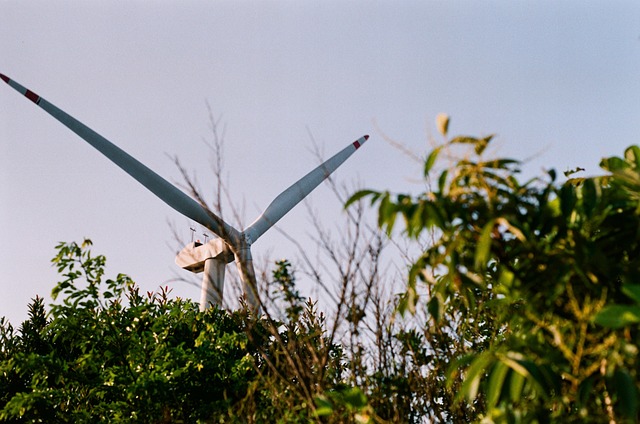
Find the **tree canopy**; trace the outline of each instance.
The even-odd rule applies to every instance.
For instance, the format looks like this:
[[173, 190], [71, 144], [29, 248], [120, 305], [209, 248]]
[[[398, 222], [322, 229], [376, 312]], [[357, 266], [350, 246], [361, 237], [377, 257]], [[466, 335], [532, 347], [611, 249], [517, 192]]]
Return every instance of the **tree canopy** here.
[[[423, 337], [434, 340], [426, 346], [426, 351], [436, 352], [430, 366], [444, 381], [443, 394], [448, 399], [442, 417], [493, 422], [636, 422], [638, 415], [638, 333], [640, 290], [640, 147], [630, 146], [622, 156], [602, 159], [602, 176], [576, 177], [577, 170], [565, 172], [566, 181], [559, 183], [556, 171], [548, 170], [545, 176], [522, 182], [518, 179], [521, 162], [509, 158], [485, 159], [483, 154], [493, 137], [455, 136], [430, 152], [424, 163], [424, 176], [431, 189], [417, 196], [364, 190], [351, 199], [369, 198], [378, 208], [379, 223], [391, 236], [398, 220], [403, 224], [401, 235], [415, 240], [428, 232], [434, 241], [412, 265], [408, 275], [407, 289], [398, 303], [399, 312], [427, 311]], [[454, 167], [435, 171], [440, 157], [454, 157], [458, 144], [471, 147]], [[438, 125], [443, 136], [448, 134], [448, 117], [440, 116]]]

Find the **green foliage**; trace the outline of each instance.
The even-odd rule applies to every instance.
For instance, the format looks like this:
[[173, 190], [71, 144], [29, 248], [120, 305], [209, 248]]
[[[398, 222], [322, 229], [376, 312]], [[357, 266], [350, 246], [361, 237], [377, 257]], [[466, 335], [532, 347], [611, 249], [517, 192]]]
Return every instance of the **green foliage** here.
[[36, 298], [30, 306], [30, 317], [10, 344], [3, 343], [4, 360], [0, 364], [0, 383], [4, 388], [0, 422], [185, 422], [208, 421], [217, 416], [225, 416], [229, 408], [246, 395], [248, 381], [256, 374], [254, 363], [258, 356], [247, 335], [245, 318], [240, 314], [229, 314], [215, 308], [201, 314], [191, 302], [168, 299], [168, 289], [142, 295], [128, 277], [120, 275], [114, 280], [102, 281], [105, 259], [102, 255], [93, 257], [88, 249], [90, 242], [86, 241], [82, 244], [61, 244], [53, 261], [64, 278], [53, 290], [54, 297], [64, 296], [62, 303], [53, 305], [47, 320], [42, 299]]
[[[368, 197], [377, 208], [379, 225], [391, 236], [420, 240], [426, 236], [434, 240], [411, 265], [406, 288], [397, 306], [399, 312], [428, 317], [418, 329], [424, 334], [423, 348], [432, 362], [421, 378], [437, 382], [441, 421], [526, 422], [636, 422], [640, 405], [638, 394], [638, 325], [640, 316], [640, 148], [634, 146], [627, 149], [623, 158], [605, 158], [600, 165], [608, 174], [557, 182], [555, 171], [523, 183], [519, 181], [520, 163], [512, 158], [485, 159], [483, 155], [492, 137], [456, 136], [426, 155], [424, 170], [427, 181], [437, 181], [437, 187], [416, 196], [369, 190], [356, 193], [347, 204]], [[454, 166], [437, 172], [440, 157], [454, 157], [461, 145], [471, 145], [471, 149]], [[447, 135], [449, 120], [439, 117], [440, 134]]]
[[[245, 309], [231, 313], [214, 307], [201, 313], [195, 303], [169, 298], [169, 288], [143, 294], [127, 276], [120, 274], [113, 280], [104, 278], [105, 256], [92, 256], [88, 239], [81, 244], [61, 243], [53, 261], [63, 279], [53, 288], [53, 297], [62, 301], [52, 305], [47, 315], [42, 298], [36, 297], [29, 306], [29, 317], [16, 332], [4, 318], [0, 323], [0, 422], [157, 422], [306, 422], [320, 416], [327, 422], [348, 422], [364, 408], [365, 400], [343, 383], [343, 355], [339, 345], [330, 343], [325, 336], [324, 317], [317, 312], [315, 303], [299, 297], [288, 261], [279, 263], [273, 275], [273, 286], [281, 289], [277, 296], [286, 310], [286, 323], [266, 317], [257, 319]], [[331, 413], [319, 412], [315, 402], [326, 392], [333, 401]]]
[[[169, 288], [143, 294], [128, 276], [104, 277], [105, 257], [91, 255], [91, 242], [60, 244], [53, 262], [62, 278], [52, 291], [55, 302], [48, 310], [39, 296], [29, 305], [29, 318], [16, 330], [5, 319], [0, 319], [0, 422], [249, 422], [323, 422], [328, 423], [437, 422], [532, 423], [555, 422], [638, 422], [640, 410], [639, 341], [640, 307], [640, 148], [632, 146], [622, 156], [602, 159], [603, 176], [583, 177], [581, 167], [565, 172], [566, 181], [558, 182], [555, 170], [522, 183], [518, 160], [485, 157], [493, 136], [449, 136], [450, 117], [438, 115], [438, 131], [446, 140], [425, 156], [423, 171], [428, 191], [416, 195], [364, 190], [352, 195], [347, 207], [368, 200], [377, 210], [377, 225], [399, 245], [413, 240], [422, 248], [408, 267], [404, 290], [389, 300], [383, 300], [382, 288], [388, 280], [380, 279], [380, 235], [363, 237], [360, 215], [354, 215], [355, 232], [344, 232], [356, 242], [337, 253], [328, 238], [319, 238], [340, 268], [335, 318], [330, 323], [314, 301], [299, 294], [293, 265], [287, 261], [276, 262], [260, 318], [243, 309], [231, 313], [215, 308], [200, 313], [194, 303], [169, 297]], [[363, 264], [371, 265], [369, 278]], [[319, 272], [313, 275], [323, 285]]]

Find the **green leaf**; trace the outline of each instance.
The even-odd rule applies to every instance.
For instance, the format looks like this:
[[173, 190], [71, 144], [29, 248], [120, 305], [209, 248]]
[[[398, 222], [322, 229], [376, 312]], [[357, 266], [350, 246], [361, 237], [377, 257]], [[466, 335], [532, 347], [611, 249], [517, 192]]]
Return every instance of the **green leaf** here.
[[397, 210], [396, 206], [390, 199], [389, 193], [385, 193], [381, 198], [378, 212], [378, 226], [381, 228], [385, 228], [386, 234], [391, 235], [395, 222], [397, 215]]
[[[473, 362], [477, 355], [471, 354], [467, 354], [461, 356], [454, 360], [450, 363], [447, 369], [446, 376], [446, 388], [452, 388], [455, 382], [457, 377], [465, 367], [469, 366]], [[463, 395], [458, 392], [457, 397], [461, 397]]]
[[511, 351], [504, 355], [499, 355], [498, 359], [513, 370], [509, 389], [511, 394], [511, 398], [517, 401], [520, 397], [526, 381], [537, 391], [540, 396], [547, 397], [548, 394], [543, 375], [540, 369], [534, 362], [526, 360], [523, 354]]
[[515, 276], [513, 272], [504, 266], [500, 266], [499, 270], [498, 279], [498, 288], [502, 291], [509, 292], [512, 286], [515, 279]]
[[372, 204], [382, 194], [378, 191], [366, 189], [368, 190], [362, 190], [358, 191], [349, 198], [346, 202], [344, 207], [345, 209], [354, 203], [365, 197], [370, 196], [372, 197]]
[[525, 376], [517, 372], [514, 371], [510, 373], [509, 385], [508, 386], [510, 398], [512, 401], [517, 402], [520, 400], [524, 386], [525, 380]]
[[624, 417], [635, 419], [637, 418], [639, 408], [638, 391], [632, 378], [626, 370], [622, 369], [617, 369], [614, 373], [609, 389], [613, 391], [617, 396], [617, 400], [616, 407]]
[[474, 263], [476, 269], [482, 269], [486, 268], [486, 265], [490, 255], [490, 251], [492, 239], [491, 236], [495, 225], [495, 221], [496, 220], [492, 219], [484, 226], [482, 230], [476, 246], [475, 257]]
[[500, 399], [505, 379], [510, 369], [507, 365], [500, 361], [498, 361], [495, 366], [494, 366], [489, 379], [487, 389], [487, 406], [491, 408], [497, 405]]
[[611, 157], [609, 158], [604, 158], [600, 163], [600, 167], [604, 169], [613, 173], [625, 170], [629, 168], [629, 164], [621, 158], [615, 157]]
[[640, 284], [623, 284], [622, 289], [623, 293], [636, 302], [640, 304]]
[[565, 218], [565, 219], [569, 219], [571, 215], [574, 210], [576, 202], [575, 189], [572, 185], [566, 184], [561, 187], [560, 193], [560, 203], [562, 214]]
[[588, 402], [589, 399], [592, 394], [593, 387], [594, 385], [594, 381], [596, 377], [592, 375], [592, 376], [581, 382], [579, 387], [578, 394], [578, 403], [581, 407]]
[[478, 167], [479, 166], [486, 168], [495, 169], [509, 169], [509, 165], [517, 164], [521, 163], [518, 160], [505, 158], [506, 159], [499, 159], [488, 161], [478, 163]]
[[486, 148], [491, 140], [495, 135], [491, 135], [482, 138], [478, 138], [470, 136], [457, 136], [450, 140], [449, 144], [473, 144], [476, 154], [481, 155]]
[[444, 219], [440, 211], [435, 202], [425, 201], [424, 204], [424, 221], [426, 228], [430, 229], [434, 226], [440, 229], [444, 229]]
[[314, 398], [314, 400], [316, 407], [315, 416], [330, 416], [334, 410], [333, 405], [329, 399], [323, 395], [319, 395]]
[[489, 135], [489, 136], [479, 139], [475, 146], [475, 150], [476, 154], [481, 155], [484, 151], [493, 137], [495, 136], [493, 135]]
[[469, 402], [473, 402], [478, 395], [481, 379], [486, 375], [488, 367], [495, 358], [491, 352], [483, 352], [474, 359], [467, 371], [459, 393], [455, 396], [459, 400], [463, 397], [467, 399]]
[[636, 145], [628, 147], [625, 151], [624, 155], [626, 161], [633, 166], [636, 170], [640, 170], [640, 147]]
[[435, 293], [432, 297], [427, 304], [427, 310], [432, 317], [437, 324], [443, 318], [444, 312], [444, 302], [440, 293]]
[[447, 180], [448, 174], [448, 170], [444, 170], [440, 175], [438, 179], [438, 189], [440, 194], [444, 194], [444, 191]]
[[449, 144], [477, 144], [479, 141], [479, 139], [474, 137], [468, 136], [457, 136], [450, 140]]
[[407, 233], [410, 237], [414, 237], [418, 235], [425, 227], [423, 219], [425, 217], [424, 210], [425, 206], [424, 202], [421, 202], [417, 204], [412, 204], [409, 206], [405, 206], [403, 213], [404, 213], [406, 220], [407, 229]]
[[363, 391], [358, 387], [347, 388], [343, 393], [345, 405], [351, 409], [358, 410], [364, 408], [367, 404], [367, 398]]
[[596, 185], [595, 181], [590, 178], [586, 178], [582, 187], [582, 203], [583, 209], [586, 215], [590, 217], [593, 213], [596, 206], [599, 202], [600, 196], [600, 187]]
[[425, 161], [424, 172], [424, 176], [426, 177], [429, 173], [433, 166], [436, 161], [442, 147], [438, 147], [431, 152]]
[[624, 327], [633, 324], [640, 323], [640, 306], [622, 305], [612, 305], [604, 308], [594, 317], [594, 322], [605, 327], [614, 328], [614, 329]]

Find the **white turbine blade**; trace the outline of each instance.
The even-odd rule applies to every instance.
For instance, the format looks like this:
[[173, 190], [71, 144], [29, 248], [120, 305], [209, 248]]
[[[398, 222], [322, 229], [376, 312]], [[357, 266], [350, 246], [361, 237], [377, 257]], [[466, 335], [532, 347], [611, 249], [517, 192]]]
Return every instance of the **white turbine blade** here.
[[201, 224], [223, 238], [236, 237], [237, 231], [223, 222], [221, 218], [203, 208], [200, 204], [124, 151], [88, 127], [44, 99], [1, 73], [1, 79], [81, 137], [171, 207], [185, 216]]
[[275, 198], [262, 214], [246, 229], [244, 233], [251, 243], [256, 241], [265, 232], [308, 195], [323, 181], [332, 173], [361, 146], [368, 140], [369, 136], [365, 135], [342, 150], [306, 175]]

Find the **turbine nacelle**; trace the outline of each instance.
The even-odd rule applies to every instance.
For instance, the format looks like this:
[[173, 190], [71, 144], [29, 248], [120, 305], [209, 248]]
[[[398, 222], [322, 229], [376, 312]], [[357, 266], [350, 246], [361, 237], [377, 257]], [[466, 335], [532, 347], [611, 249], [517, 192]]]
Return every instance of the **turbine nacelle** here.
[[212, 259], [227, 264], [234, 261], [234, 255], [225, 242], [219, 238], [214, 238], [206, 243], [194, 242], [190, 243], [179, 252], [175, 259], [177, 265], [186, 270], [196, 273], [204, 271], [205, 261]]
[[201, 291], [200, 306], [200, 310], [206, 309], [209, 305], [213, 304], [222, 306], [223, 300], [225, 271], [226, 265], [234, 260], [235, 256], [226, 242], [220, 238], [214, 238], [206, 243], [194, 242], [190, 243], [178, 253], [175, 260], [176, 264], [184, 269], [194, 273], [204, 272]]
[[31, 91], [1, 73], [0, 79], [32, 101], [99, 151], [176, 211], [204, 226], [220, 237], [204, 244], [198, 243], [190, 243], [176, 256], [176, 263], [183, 268], [195, 273], [204, 272], [200, 303], [201, 310], [212, 304], [222, 305], [225, 268], [227, 264], [235, 259], [242, 282], [247, 304], [257, 311], [260, 305], [251, 253], [251, 245], [311, 192], [368, 140], [369, 136], [365, 135], [349, 145], [307, 174], [276, 197], [265, 210], [244, 232], [240, 232], [226, 223], [219, 217], [124, 151], [82, 123]]

